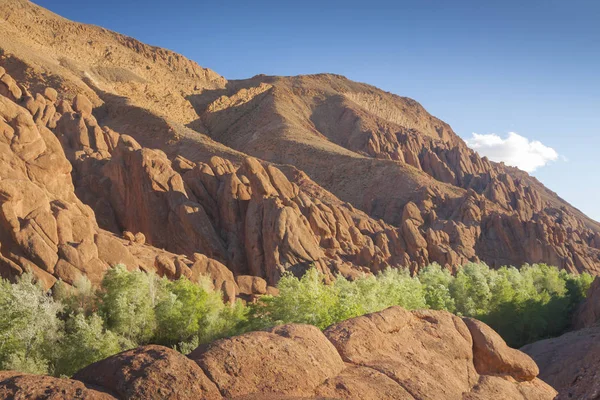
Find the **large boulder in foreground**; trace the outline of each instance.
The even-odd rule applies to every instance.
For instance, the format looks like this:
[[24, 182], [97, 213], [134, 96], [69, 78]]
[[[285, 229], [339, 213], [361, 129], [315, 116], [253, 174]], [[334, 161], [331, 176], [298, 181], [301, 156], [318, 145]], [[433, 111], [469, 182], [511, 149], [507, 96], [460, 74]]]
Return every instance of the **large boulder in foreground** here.
[[[468, 330], [459, 318], [449, 313], [427, 311], [411, 312], [399, 307], [392, 307], [384, 311], [344, 321], [327, 329], [325, 334], [338, 350], [344, 360], [348, 363], [365, 367], [382, 373], [404, 388], [409, 395], [414, 397], [451, 398], [458, 398], [476, 384], [478, 376], [473, 364], [472, 340]], [[366, 375], [361, 380], [367, 381]]]
[[[502, 399], [552, 399], [556, 393], [552, 388], [529, 374], [514, 373], [514, 371], [530, 371], [532, 362], [525, 354], [521, 359], [517, 350], [508, 348], [497, 334], [483, 323], [476, 329], [470, 329], [462, 319], [447, 312], [424, 310], [409, 312], [400, 307], [392, 307], [383, 311], [345, 321], [326, 329], [325, 334], [338, 350], [345, 362], [362, 368], [348, 369], [334, 380], [328, 382], [320, 388], [320, 393], [336, 398], [443, 399], [491, 399], [498, 393], [506, 393]], [[487, 341], [497, 343], [489, 350], [500, 353], [493, 355], [480, 352], [480, 331], [485, 332]], [[484, 363], [491, 357], [497, 359], [495, 363]], [[520, 381], [512, 375], [519, 375]], [[477, 368], [485, 364], [487, 368]]]
[[103, 387], [124, 399], [222, 399], [221, 395], [214, 384], [209, 380], [201, 369], [191, 360], [174, 350], [161, 346], [150, 345], [139, 347], [133, 350], [127, 351], [90, 365], [76, 373], [72, 378], [88, 384]]
[[253, 332], [201, 347], [190, 354], [217, 385], [224, 396], [243, 399], [283, 398], [278, 396], [296, 396], [304, 398], [359, 399], [521, 399], [553, 399], [557, 392], [536, 377], [537, 368], [531, 359], [524, 354], [507, 346], [497, 334], [483, 323], [468, 321], [469, 325], [460, 318], [446, 312], [425, 310], [409, 312], [400, 307], [393, 307], [383, 311], [348, 320], [332, 326], [322, 333], [313, 327], [304, 325], [285, 325], [266, 332]]
[[529, 381], [534, 379], [538, 375], [539, 371], [538, 367], [532, 359], [526, 354], [515, 349], [510, 348], [500, 336], [491, 328], [484, 323], [475, 319], [469, 318], [464, 318], [464, 322], [470, 330], [473, 341], [474, 364], [478, 373], [490, 375], [501, 375], [510, 376], [519, 381]]

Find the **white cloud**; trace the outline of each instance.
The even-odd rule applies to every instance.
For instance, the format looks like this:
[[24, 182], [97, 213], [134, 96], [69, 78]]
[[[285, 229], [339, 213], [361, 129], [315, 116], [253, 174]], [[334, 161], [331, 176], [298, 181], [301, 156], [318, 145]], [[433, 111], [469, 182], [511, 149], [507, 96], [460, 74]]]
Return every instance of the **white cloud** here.
[[556, 161], [560, 156], [553, 148], [546, 146], [539, 141], [532, 141], [514, 132], [509, 132], [506, 138], [502, 138], [496, 134], [481, 134], [473, 133], [471, 138], [466, 140], [467, 145], [478, 152], [482, 156], [486, 156], [491, 160], [497, 162], [503, 162], [508, 165], [517, 167], [527, 172], [532, 172], [552, 161]]

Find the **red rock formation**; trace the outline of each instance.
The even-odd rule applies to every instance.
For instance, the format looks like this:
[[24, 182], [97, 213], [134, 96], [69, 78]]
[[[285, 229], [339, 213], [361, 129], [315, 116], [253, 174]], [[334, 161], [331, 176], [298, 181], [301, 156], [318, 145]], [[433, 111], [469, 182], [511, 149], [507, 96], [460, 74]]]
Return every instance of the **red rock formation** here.
[[[237, 286], [231, 272], [220, 263], [204, 256], [194, 260], [145, 245], [146, 237], [139, 231], [128, 240], [123, 240], [97, 226], [94, 211], [82, 203], [76, 195], [71, 176], [71, 161], [75, 167], [75, 175], [87, 179], [80, 187], [96, 188], [83, 197], [89, 199], [103, 192], [101, 179], [94, 182], [96, 167], [102, 167], [110, 156], [109, 151], [117, 152], [120, 143], [126, 140], [114, 132], [100, 127], [91, 113], [91, 103], [83, 96], [77, 96], [72, 105], [62, 100], [57, 108], [57, 93], [52, 89], [45, 90], [43, 95], [32, 96], [25, 88], [20, 88], [8, 74], [1, 70], [1, 85], [10, 96], [0, 96], [0, 276], [13, 279], [26, 271], [32, 272], [49, 289], [59, 278], [70, 285], [84, 274], [95, 284], [99, 283], [105, 271], [111, 266], [122, 263], [133, 269], [139, 268], [173, 278], [184, 276], [196, 279], [201, 275], [211, 275], [216, 286], [224, 291], [227, 298], [234, 299], [237, 294]], [[101, 210], [114, 212], [107, 203], [99, 203], [105, 207], [95, 206]]]
[[[599, 224], [588, 219], [526, 173], [479, 157], [447, 125], [428, 114], [414, 101], [385, 93], [367, 85], [358, 84], [333, 74], [284, 78], [262, 76], [230, 84], [228, 92], [232, 98], [239, 96], [235, 91], [269, 83], [271, 90], [233, 110], [221, 106], [216, 112], [210, 107], [203, 111], [202, 117], [213, 138], [227, 145], [273, 162], [291, 164], [302, 169], [328, 190], [374, 217], [401, 228], [401, 236], [410, 244], [410, 264], [422, 265], [434, 261], [450, 266], [457, 262], [484, 260], [494, 266], [542, 262], [550, 263], [571, 271], [598, 271], [600, 254], [594, 246]], [[402, 210], [409, 204], [416, 205], [423, 217], [431, 215], [416, 229], [403, 223]], [[439, 233], [447, 223], [455, 224], [455, 234], [448, 238]], [[276, 119], [284, 121], [276, 131], [265, 122]], [[272, 151], [272, 142], [278, 143], [279, 152]], [[359, 171], [349, 179], [348, 171]]]
[[[1, 63], [11, 73], [0, 72], [0, 96], [26, 108], [35, 124], [53, 131], [72, 166], [72, 176], [78, 198], [94, 210], [99, 227], [119, 235], [125, 230], [144, 235], [148, 244], [189, 257], [199, 252], [224, 264], [237, 275], [259, 275], [273, 284], [284, 270], [301, 273], [311, 263], [330, 275], [340, 272], [351, 278], [366, 269], [375, 272], [388, 266], [407, 266], [414, 270], [435, 261], [451, 269], [464, 262], [482, 260], [493, 265], [545, 262], [573, 271], [597, 272], [600, 267], [600, 227], [524, 172], [479, 157], [443, 122], [427, 113], [418, 103], [336, 75], [318, 75], [281, 78], [262, 76], [233, 83], [181, 56], [96, 27], [69, 22], [25, 0], [0, 2], [0, 15], [7, 16], [0, 28]], [[63, 181], [69, 167], [60, 156], [55, 174], [45, 174], [41, 166], [28, 172], [65, 197], [72, 191]], [[249, 164], [248, 155], [261, 158], [259, 171]], [[35, 263], [55, 264], [49, 253]], [[49, 164], [54, 150], [38, 161]], [[411, 207], [411, 219], [403, 218], [405, 207]], [[74, 270], [63, 263], [61, 270]]]
[[[188, 356], [197, 362], [217, 386], [224, 396], [230, 398], [257, 393], [268, 395], [282, 395], [304, 397], [313, 395], [315, 389], [328, 378], [336, 376], [344, 367], [344, 363], [334, 347], [316, 327], [305, 325], [285, 325], [266, 332], [256, 332], [215, 342], [206, 349], [198, 349]], [[231, 365], [236, 365], [232, 370]]]
[[586, 299], [578, 308], [576, 311], [573, 322], [573, 329], [579, 329], [586, 328], [594, 326], [600, 323], [600, 278], [596, 277], [588, 291]]

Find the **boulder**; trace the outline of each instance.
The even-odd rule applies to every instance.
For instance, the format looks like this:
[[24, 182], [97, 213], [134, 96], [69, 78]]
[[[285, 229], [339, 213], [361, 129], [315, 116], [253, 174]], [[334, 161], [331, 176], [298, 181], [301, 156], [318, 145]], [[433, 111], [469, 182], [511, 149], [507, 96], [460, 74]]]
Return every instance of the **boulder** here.
[[211, 382], [197, 364], [176, 351], [162, 346], [151, 345], [136, 348], [116, 355], [95, 363], [79, 371], [73, 376], [74, 380], [80, 381], [88, 385], [95, 385], [103, 387], [123, 399], [177, 399], [186, 400], [194, 398], [209, 399], [221, 399], [222, 397], [214, 383]]
[[267, 284], [265, 280], [259, 277], [252, 276], [246, 275], [240, 275], [235, 278], [239, 288], [240, 293], [247, 295], [260, 295], [267, 294]]
[[526, 354], [520, 351], [513, 349], [506, 345], [505, 341], [492, 329], [482, 322], [471, 318], [464, 318], [463, 320], [471, 333], [473, 340], [474, 365], [478, 373], [484, 375], [508, 375], [518, 381], [531, 381], [538, 375], [539, 370], [535, 362]]
[[324, 333], [337, 349], [345, 362], [370, 368], [386, 375], [406, 389], [413, 396], [419, 398], [459, 398], [477, 382], [477, 373], [473, 365], [472, 339], [466, 326], [459, 318], [448, 313], [432, 311], [409, 312], [399, 307], [392, 307], [381, 312], [347, 320], [328, 328]]
[[337, 375], [344, 367], [344, 363], [334, 347], [316, 327], [305, 325], [284, 325], [265, 332], [253, 332], [232, 338], [220, 340], [192, 352], [189, 356], [198, 363], [216, 385], [224, 396], [228, 398], [253, 394], [264, 396], [286, 396], [308, 397], [313, 395], [315, 389], [329, 378]]
[[84, 95], [83, 94], [79, 94], [74, 98], [73, 103], [73, 110], [76, 112], [80, 113], [84, 116], [90, 116], [92, 113], [93, 106], [89, 99]]
[[116, 400], [119, 398], [101, 388], [90, 385], [86, 385], [81, 382], [74, 380], [27, 374], [11, 371], [0, 371], [0, 399], [44, 399], [53, 400], [68, 399], [91, 400]]

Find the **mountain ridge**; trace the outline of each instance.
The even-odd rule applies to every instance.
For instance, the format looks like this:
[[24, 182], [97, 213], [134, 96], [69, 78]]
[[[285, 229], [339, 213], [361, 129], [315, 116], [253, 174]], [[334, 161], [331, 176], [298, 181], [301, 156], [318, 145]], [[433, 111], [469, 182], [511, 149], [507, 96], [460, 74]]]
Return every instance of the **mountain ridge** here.
[[[526, 173], [479, 157], [446, 123], [428, 113], [418, 102], [331, 73], [283, 77], [258, 75], [246, 80], [229, 80], [180, 55], [95, 26], [73, 23], [25, 0], [1, 0], [0, 5], [0, 62], [22, 95], [12, 100], [28, 109], [38, 124], [41, 120], [59, 139], [73, 170], [71, 174], [76, 195], [91, 208], [101, 228], [118, 236], [124, 231], [143, 234], [149, 243], [190, 258], [190, 266], [196, 253], [215, 258], [236, 274], [256, 274], [274, 285], [279, 274], [288, 269], [299, 272], [312, 263], [331, 276], [341, 272], [346, 276], [391, 267], [408, 267], [413, 271], [434, 261], [451, 269], [468, 262], [484, 261], [494, 266], [544, 262], [572, 271], [600, 272], [600, 227]], [[260, 215], [278, 226], [262, 226], [260, 235], [280, 245], [252, 244], [248, 237], [259, 225], [252, 225], [248, 209], [272, 213]], [[257, 268], [256, 245], [272, 260], [266, 269]], [[146, 213], [130, 219], [123, 204], [136, 208], [144, 205]], [[40, 98], [49, 86], [57, 91], [59, 99]], [[53, 109], [52, 118], [35, 117], [39, 109]], [[182, 242], [178, 244], [164, 237], [163, 226]], [[179, 237], [177, 224], [183, 224], [187, 236]]]

